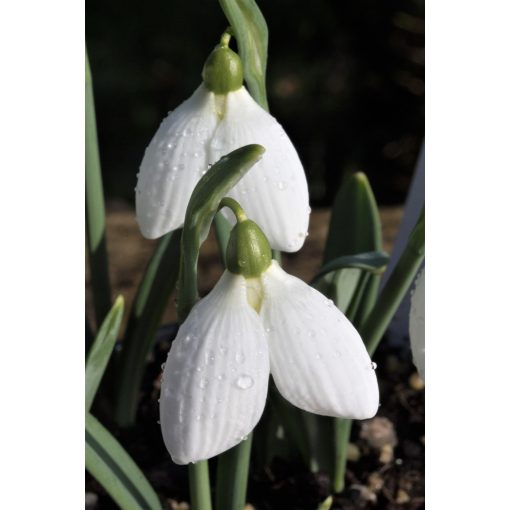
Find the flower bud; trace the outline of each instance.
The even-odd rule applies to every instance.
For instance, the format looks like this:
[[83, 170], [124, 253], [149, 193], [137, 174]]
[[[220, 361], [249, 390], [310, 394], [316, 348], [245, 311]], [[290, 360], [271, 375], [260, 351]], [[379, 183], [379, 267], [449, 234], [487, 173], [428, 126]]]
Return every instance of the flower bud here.
[[208, 89], [215, 94], [222, 95], [235, 91], [241, 88], [243, 84], [243, 73], [241, 60], [239, 56], [227, 46], [231, 35], [226, 34], [222, 36], [221, 43], [216, 46], [205, 62], [202, 73], [203, 82]]
[[271, 265], [272, 254], [270, 245], [265, 235], [257, 224], [249, 219], [237, 223], [232, 230], [227, 248], [226, 257], [226, 265], [228, 270], [235, 274], [240, 274], [246, 278], [257, 278]]

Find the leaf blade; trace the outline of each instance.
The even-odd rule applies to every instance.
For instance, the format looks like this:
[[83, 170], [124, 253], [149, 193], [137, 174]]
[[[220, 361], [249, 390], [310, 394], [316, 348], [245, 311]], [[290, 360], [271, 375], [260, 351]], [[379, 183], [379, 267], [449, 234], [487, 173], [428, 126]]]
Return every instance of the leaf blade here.
[[86, 469], [105, 489], [121, 508], [127, 508], [135, 510], [161, 510], [159, 498], [141, 471], [133, 460], [111, 433], [91, 414], [87, 412], [86, 419]]
[[97, 134], [92, 77], [87, 52], [86, 54], [85, 101], [85, 151], [86, 222], [87, 242], [91, 284], [97, 328], [102, 323], [111, 307], [111, 295], [108, 268], [108, 262], [106, 241], [105, 210], [100, 158]]
[[138, 394], [147, 358], [152, 347], [165, 309], [178, 277], [180, 252], [181, 229], [167, 234], [161, 238], [147, 266], [138, 288], [130, 314], [118, 366], [117, 387], [115, 402], [115, 415], [117, 423], [123, 428], [134, 424], [138, 400]]
[[117, 339], [124, 311], [124, 301], [123, 296], [119, 296], [116, 300], [112, 308], [104, 320], [88, 354], [86, 363], [85, 386], [85, 406], [87, 412], [91, 407], [98, 388], [111, 356], [115, 343]]

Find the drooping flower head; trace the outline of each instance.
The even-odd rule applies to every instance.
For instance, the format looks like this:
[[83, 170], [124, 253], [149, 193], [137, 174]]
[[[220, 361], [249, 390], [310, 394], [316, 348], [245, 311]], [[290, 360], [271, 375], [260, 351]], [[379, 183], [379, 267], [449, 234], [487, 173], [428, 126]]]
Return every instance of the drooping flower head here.
[[320, 415], [359, 419], [371, 418], [377, 412], [379, 396], [374, 367], [358, 332], [332, 301], [302, 281], [286, 273], [272, 257], [268, 241], [259, 227], [239, 208], [234, 207], [238, 222], [232, 232], [227, 250], [227, 269], [210, 294], [195, 305], [180, 329], [173, 343], [164, 368], [160, 402], [160, 417], [164, 441], [174, 461], [180, 465], [212, 457], [236, 445], [252, 431], [262, 414], [266, 400], [270, 372], [280, 393], [295, 406]]
[[141, 164], [136, 191], [136, 206], [137, 218], [142, 234], [148, 238], [156, 238], [182, 226], [189, 198], [200, 177], [222, 156], [246, 144], [260, 144], [266, 148], [266, 156], [232, 189], [231, 196], [242, 202], [248, 214], [262, 227], [274, 249], [290, 252], [300, 250], [307, 234], [310, 210], [307, 183], [302, 165], [295, 149], [282, 127], [274, 118], [255, 102], [243, 85], [242, 65], [238, 55], [228, 47], [230, 36], [225, 33], [220, 43], [206, 61], [202, 75], [203, 81], [194, 94], [177, 108], [163, 121], [147, 149]]

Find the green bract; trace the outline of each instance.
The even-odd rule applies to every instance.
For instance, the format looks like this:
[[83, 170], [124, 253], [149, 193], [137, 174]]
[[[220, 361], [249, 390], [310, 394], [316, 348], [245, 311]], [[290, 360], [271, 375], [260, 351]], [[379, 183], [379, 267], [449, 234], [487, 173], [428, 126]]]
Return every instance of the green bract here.
[[243, 70], [240, 57], [233, 51], [228, 46], [230, 35], [226, 32], [222, 37], [219, 45], [214, 49], [205, 62], [202, 73], [203, 82], [208, 89], [215, 94], [222, 95], [235, 91], [242, 87], [243, 83]]

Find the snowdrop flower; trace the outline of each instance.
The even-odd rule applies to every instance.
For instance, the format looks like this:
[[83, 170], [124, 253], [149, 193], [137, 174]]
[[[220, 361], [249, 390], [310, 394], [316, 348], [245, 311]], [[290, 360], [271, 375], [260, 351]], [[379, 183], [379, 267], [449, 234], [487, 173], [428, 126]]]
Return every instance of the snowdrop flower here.
[[416, 278], [415, 288], [412, 294], [409, 321], [409, 332], [414, 364], [417, 368], [419, 374], [424, 381], [425, 379], [425, 268]]
[[227, 268], [211, 293], [196, 304], [180, 328], [165, 364], [161, 388], [160, 415], [163, 439], [175, 463], [184, 464], [210, 458], [236, 445], [251, 432], [261, 417], [267, 397], [269, 374], [273, 376], [277, 388], [286, 399], [299, 408], [321, 415], [347, 418], [364, 419], [373, 417], [378, 409], [379, 393], [373, 364], [357, 331], [332, 301], [299, 279], [288, 274], [271, 257], [271, 250], [267, 240], [258, 226], [246, 218], [241, 209], [235, 213], [239, 222], [233, 229], [227, 250]]
[[281, 126], [274, 118], [255, 102], [243, 85], [242, 65], [238, 55], [228, 48], [229, 34], [224, 34], [220, 43], [206, 61], [202, 75], [203, 81], [194, 94], [165, 118], [146, 150], [141, 166], [136, 189], [136, 215], [142, 234], [148, 238], [156, 238], [183, 225], [187, 205], [193, 189], [203, 174], [222, 156], [244, 145], [256, 143], [266, 147], [266, 156], [232, 189], [231, 196], [242, 202], [248, 214], [264, 229], [273, 248], [291, 253], [300, 249], [306, 237], [310, 214], [308, 191], [304, 170], [294, 147]]

